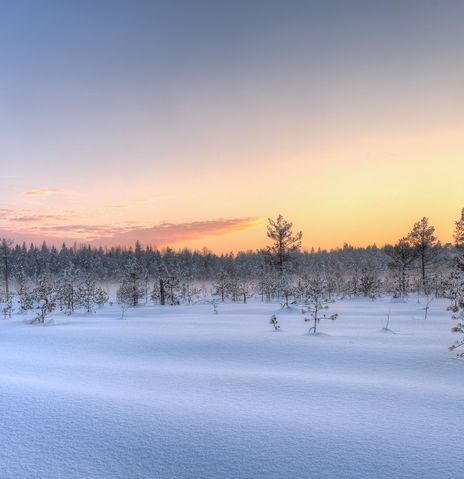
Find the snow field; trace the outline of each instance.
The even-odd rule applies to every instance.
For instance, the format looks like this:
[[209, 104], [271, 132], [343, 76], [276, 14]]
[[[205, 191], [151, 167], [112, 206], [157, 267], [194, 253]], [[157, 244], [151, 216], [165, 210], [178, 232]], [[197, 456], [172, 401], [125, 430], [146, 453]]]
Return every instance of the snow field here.
[[[171, 307], [147, 306], [127, 310], [124, 321], [118, 308], [106, 307], [92, 315], [76, 314], [70, 317], [54, 313], [54, 326], [27, 325], [21, 315], [0, 322], [0, 441], [0, 477], [5, 478], [302, 478], [459, 478], [464, 461], [459, 452], [464, 416], [463, 363], [446, 349], [455, 339], [450, 331], [453, 323], [445, 301], [433, 301], [427, 322], [416, 300], [395, 304], [386, 298], [372, 302], [363, 299], [337, 301], [329, 311], [340, 313], [337, 321], [320, 321], [320, 335], [307, 336], [308, 325], [297, 310], [281, 311], [279, 305], [262, 303], [219, 305], [219, 315], [212, 314], [212, 306], [200, 305]], [[283, 330], [275, 333], [268, 320], [275, 311]], [[390, 327], [395, 333], [382, 331], [381, 321], [391, 311]]]

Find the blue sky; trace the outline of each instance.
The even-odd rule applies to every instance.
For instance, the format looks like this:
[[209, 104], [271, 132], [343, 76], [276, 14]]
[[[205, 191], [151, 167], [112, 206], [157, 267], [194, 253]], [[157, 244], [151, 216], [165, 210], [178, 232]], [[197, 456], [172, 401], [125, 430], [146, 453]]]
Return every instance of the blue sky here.
[[[462, 59], [464, 3], [420, 1], [320, 1], [184, 1], [124, 1], [14, 1], [0, 4], [0, 155], [3, 166], [0, 208], [14, 210], [0, 226], [15, 237], [27, 234], [47, 238], [54, 225], [72, 227], [77, 218], [89, 227], [146, 228], [166, 222], [179, 224], [228, 218], [257, 218], [255, 230], [242, 231], [241, 244], [259, 245], [260, 219], [281, 212], [295, 219], [305, 231], [317, 220], [327, 234], [314, 235], [316, 244], [333, 245], [349, 241], [362, 243], [359, 233], [366, 230], [376, 209], [362, 209], [366, 201], [378, 206], [389, 202], [387, 229], [364, 234], [365, 241], [384, 242], [422, 214], [435, 215], [444, 237], [449, 237], [453, 218], [463, 202], [446, 173], [436, 186], [436, 168], [455, 170], [460, 168], [464, 70]], [[351, 198], [350, 211], [356, 209], [357, 229], [331, 229], [322, 219], [346, 217], [346, 198]], [[16, 219], [46, 214], [68, 218], [62, 223], [46, 222], [44, 230]], [[344, 194], [318, 202], [317, 213], [308, 200], [306, 188], [320, 197], [327, 190], [344, 188]], [[390, 163], [393, 169], [405, 166], [401, 186], [394, 186], [394, 175], [377, 184]], [[41, 201], [24, 192], [53, 188], [64, 193], [45, 196]], [[409, 185], [419, 182], [433, 192], [422, 199], [423, 191], [410, 191]], [[220, 249], [223, 240], [206, 237], [197, 239]], [[354, 177], [345, 183], [336, 177], [349, 171]], [[398, 205], [407, 205], [397, 223]], [[279, 196], [271, 191], [278, 184]]]

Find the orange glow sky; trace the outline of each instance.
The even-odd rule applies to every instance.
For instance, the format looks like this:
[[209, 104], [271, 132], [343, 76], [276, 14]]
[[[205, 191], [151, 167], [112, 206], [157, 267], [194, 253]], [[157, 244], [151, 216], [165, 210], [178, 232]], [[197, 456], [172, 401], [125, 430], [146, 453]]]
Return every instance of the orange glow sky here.
[[379, 7], [370, 2], [333, 2], [296, 2], [236, 2], [234, 7], [208, 3], [156, 2], [146, 3], [116, 2], [109, 16], [104, 6], [54, 5], [53, 11], [11, 8], [0, 21], [0, 38], [8, 53], [3, 59], [4, 78], [0, 79], [0, 159], [0, 234], [20, 241], [79, 242], [108, 245], [131, 245], [136, 239], [159, 246], [207, 248], [220, 252], [259, 248], [266, 244], [266, 219], [281, 213], [303, 232], [304, 248], [342, 246], [344, 242], [359, 246], [390, 243], [405, 235], [421, 216], [428, 216], [442, 242], [452, 241], [453, 226], [464, 204], [462, 181], [464, 177], [464, 71], [460, 51], [464, 38], [460, 22], [464, 9], [458, 2], [391, 2]]

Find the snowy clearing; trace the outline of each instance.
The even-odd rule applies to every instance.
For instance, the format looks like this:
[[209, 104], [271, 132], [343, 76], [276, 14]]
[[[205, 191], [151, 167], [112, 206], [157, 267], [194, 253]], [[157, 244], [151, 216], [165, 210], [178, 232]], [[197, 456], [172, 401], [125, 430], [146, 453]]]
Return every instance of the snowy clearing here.
[[[118, 308], [105, 307], [96, 314], [54, 315], [54, 326], [27, 325], [21, 315], [0, 322], [1, 423], [0, 477], [5, 478], [301, 478], [459, 478], [464, 462], [459, 451], [464, 421], [464, 364], [446, 349], [454, 340], [447, 301], [435, 300], [431, 305], [428, 321], [424, 321], [422, 307], [413, 298], [406, 304], [395, 304], [386, 298], [373, 302], [362, 299], [337, 301], [330, 310], [339, 313], [337, 321], [321, 321], [318, 335], [307, 336], [309, 326], [298, 311], [284, 312], [275, 303], [219, 304], [219, 315], [213, 315], [211, 306], [199, 305], [170, 307], [150, 306], [127, 310], [123, 321]], [[282, 330], [275, 333], [268, 319], [275, 311]], [[381, 322], [391, 309], [390, 332], [383, 331]]]

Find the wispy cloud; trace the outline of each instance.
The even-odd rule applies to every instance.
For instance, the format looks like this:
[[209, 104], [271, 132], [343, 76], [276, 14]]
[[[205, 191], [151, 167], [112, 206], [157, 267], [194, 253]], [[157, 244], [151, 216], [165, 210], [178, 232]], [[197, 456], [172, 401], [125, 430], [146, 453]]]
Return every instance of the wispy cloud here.
[[0, 219], [7, 218], [11, 215], [14, 214], [14, 210], [9, 208], [1, 208], [0, 211]]
[[124, 209], [129, 207], [129, 205], [123, 204], [107, 204], [109, 205], [104, 205], [104, 208], [115, 209]]
[[26, 191], [22, 194], [26, 196], [43, 197], [47, 197], [52, 195], [61, 194], [65, 193], [65, 190], [56, 188], [51, 188], [47, 189], [41, 189]]
[[47, 215], [35, 215], [15, 216], [8, 219], [10, 221], [22, 223], [46, 223], [52, 221], [68, 221], [71, 219], [70, 216], [62, 215], [55, 215], [49, 214]]
[[109, 236], [116, 234], [124, 229], [105, 225], [91, 225], [69, 224], [67, 225], [63, 225], [41, 226], [36, 230], [49, 235], [58, 236], [64, 233], [87, 240]]
[[29, 209], [21, 208], [17, 209], [11, 208], [0, 208], [0, 219], [7, 222], [22, 223], [21, 227], [26, 226], [29, 224], [34, 225], [38, 223], [55, 223], [75, 221], [79, 216], [74, 210], [58, 210], [55, 208], [41, 208]]

